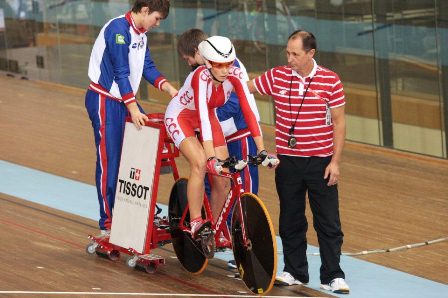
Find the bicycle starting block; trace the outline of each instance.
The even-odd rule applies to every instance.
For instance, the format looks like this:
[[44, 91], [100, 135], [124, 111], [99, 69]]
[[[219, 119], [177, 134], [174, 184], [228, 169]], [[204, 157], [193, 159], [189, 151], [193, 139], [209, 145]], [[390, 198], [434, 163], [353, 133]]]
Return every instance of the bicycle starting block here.
[[158, 266], [165, 263], [165, 259], [150, 252], [155, 248], [171, 242], [168, 219], [158, 216], [161, 210], [156, 206], [159, 180], [160, 175], [167, 172], [167, 168], [171, 172], [175, 181], [180, 177], [174, 159], [179, 156], [179, 152], [167, 134], [163, 122], [164, 114], [148, 114], [149, 120], [139, 131], [128, 118], [125, 127], [121, 158], [117, 183], [112, 224], [110, 236], [97, 237], [89, 236], [91, 243], [86, 247], [86, 251], [91, 254], [96, 254], [107, 257], [112, 260], [118, 260], [121, 253], [129, 255], [126, 263], [130, 267], [139, 267], [144, 269], [149, 273], [155, 272]]

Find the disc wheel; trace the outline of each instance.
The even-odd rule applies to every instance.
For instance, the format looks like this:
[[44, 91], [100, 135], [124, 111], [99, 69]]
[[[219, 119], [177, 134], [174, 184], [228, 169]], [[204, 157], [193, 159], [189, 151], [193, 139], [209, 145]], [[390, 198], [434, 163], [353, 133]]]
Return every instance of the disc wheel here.
[[[184, 268], [188, 271], [194, 274], [201, 274], [209, 262], [202, 250], [201, 241], [197, 241], [193, 240], [190, 233], [182, 231], [179, 227], [179, 223], [182, 217], [183, 212], [187, 205], [187, 187], [188, 179], [184, 178], [181, 178], [176, 181], [172, 188], [169, 201], [169, 219], [172, 244], [177, 257]], [[188, 212], [184, 223], [189, 223], [190, 219]]]
[[[249, 289], [256, 294], [265, 294], [271, 290], [275, 280], [277, 265], [277, 252], [275, 234], [269, 215], [263, 203], [256, 195], [249, 193], [244, 193], [240, 197], [241, 205], [237, 201], [234, 207], [232, 218], [232, 228], [231, 228], [234, 258], [241, 278]], [[243, 228], [246, 236], [246, 243], [243, 234]]]

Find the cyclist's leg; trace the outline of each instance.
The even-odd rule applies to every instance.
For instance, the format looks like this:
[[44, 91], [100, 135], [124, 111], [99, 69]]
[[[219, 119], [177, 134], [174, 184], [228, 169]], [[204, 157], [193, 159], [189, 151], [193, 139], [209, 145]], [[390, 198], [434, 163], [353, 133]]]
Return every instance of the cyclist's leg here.
[[192, 220], [201, 217], [201, 210], [203, 201], [204, 193], [204, 179], [206, 171], [206, 159], [204, 150], [198, 139], [195, 137], [186, 137], [181, 143], [179, 147], [181, 152], [187, 159], [189, 163], [190, 167], [190, 175], [188, 183], [187, 192], [189, 207], [190, 217]]
[[197, 117], [195, 113], [188, 109], [180, 110], [174, 105], [170, 104], [165, 113], [165, 126], [168, 133], [175, 144], [187, 159], [190, 165], [190, 175], [188, 183], [187, 195], [189, 204], [190, 217], [192, 221], [197, 221], [201, 219], [201, 211], [204, 194], [204, 179], [206, 171], [206, 159], [204, 150], [196, 135], [195, 130], [199, 125]]
[[256, 195], [249, 193], [244, 193], [240, 199], [240, 203], [235, 203], [232, 219], [232, 230], [233, 250], [236, 263], [241, 278], [249, 289], [256, 294], [262, 294], [266, 293], [272, 289], [275, 279], [277, 263], [277, 252], [275, 234], [271, 219], [263, 203]]

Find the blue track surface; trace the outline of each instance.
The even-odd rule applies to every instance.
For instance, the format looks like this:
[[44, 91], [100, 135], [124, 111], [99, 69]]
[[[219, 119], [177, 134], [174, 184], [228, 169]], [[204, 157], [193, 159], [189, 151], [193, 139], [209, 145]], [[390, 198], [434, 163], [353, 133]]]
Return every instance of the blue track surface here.
[[[92, 219], [97, 220], [98, 214], [98, 206], [96, 190], [94, 186], [67, 179], [0, 160], [0, 192], [5, 194], [37, 203]], [[436, 297], [448, 297], [448, 285], [442, 284], [351, 257], [342, 256], [342, 267], [346, 274], [347, 281], [351, 288], [351, 294], [338, 296], [354, 298], [403, 297], [409, 298]], [[320, 258], [315, 256], [308, 256], [311, 276], [309, 287], [319, 290], [319, 274]], [[232, 258], [231, 253], [218, 253], [216, 256], [225, 260]], [[283, 268], [283, 256], [279, 254], [279, 262], [278, 269], [280, 273]], [[309, 245], [308, 252], [317, 252], [318, 248]], [[282, 250], [280, 239], [277, 236], [278, 249]], [[163, 205], [164, 213], [167, 214], [167, 207]]]

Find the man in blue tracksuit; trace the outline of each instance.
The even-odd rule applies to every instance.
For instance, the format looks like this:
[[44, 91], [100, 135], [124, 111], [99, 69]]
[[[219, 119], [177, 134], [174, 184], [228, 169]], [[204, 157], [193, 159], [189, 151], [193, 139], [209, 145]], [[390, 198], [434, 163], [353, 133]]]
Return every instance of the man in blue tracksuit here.
[[136, 0], [131, 10], [124, 15], [111, 19], [101, 30], [94, 44], [90, 58], [88, 74], [91, 81], [85, 97], [85, 105], [91, 121], [94, 133], [97, 154], [96, 171], [96, 182], [100, 211], [99, 227], [103, 235], [108, 235], [111, 226], [118, 172], [126, 117], [130, 116], [138, 130], [148, 119], [141, 108], [137, 103], [135, 98], [142, 76], [155, 87], [173, 96], [178, 92], [163, 76], [157, 69], [151, 57], [148, 46], [146, 32], [160, 25], [160, 21], [168, 16], [170, 4], [168, 0]]

